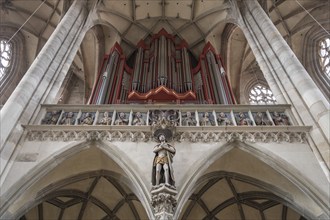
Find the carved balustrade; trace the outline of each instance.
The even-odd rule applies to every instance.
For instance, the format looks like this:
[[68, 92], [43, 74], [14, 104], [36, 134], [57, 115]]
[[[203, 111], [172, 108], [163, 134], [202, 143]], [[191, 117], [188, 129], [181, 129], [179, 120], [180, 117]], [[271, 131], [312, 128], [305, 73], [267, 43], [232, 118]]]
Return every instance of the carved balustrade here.
[[40, 118], [35, 120], [35, 124], [24, 125], [28, 133], [27, 138], [31, 140], [84, 140], [114, 140], [147, 141], [152, 139], [152, 127], [160, 123], [167, 123], [176, 128], [174, 139], [178, 141], [215, 141], [226, 140], [228, 141], [237, 139], [250, 142], [261, 141], [299, 141], [303, 142], [310, 127], [308, 126], [299, 126], [291, 114], [290, 105], [179, 105], [167, 105], [162, 105], [43, 105]]

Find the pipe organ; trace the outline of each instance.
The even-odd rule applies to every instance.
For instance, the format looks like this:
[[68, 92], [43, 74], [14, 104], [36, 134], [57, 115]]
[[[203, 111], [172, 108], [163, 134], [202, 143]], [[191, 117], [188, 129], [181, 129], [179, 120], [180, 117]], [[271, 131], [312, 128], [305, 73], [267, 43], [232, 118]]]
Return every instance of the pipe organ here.
[[91, 95], [90, 104], [108, 104], [131, 103], [153, 103], [162, 102], [169, 103], [173, 102], [178, 103], [196, 103], [219, 104], [234, 104], [235, 100], [219, 55], [216, 54], [214, 49], [210, 43], [207, 43], [200, 57], [197, 65], [193, 67], [191, 62], [192, 56], [189, 52], [187, 43], [181, 39], [179, 40], [162, 29], [160, 32], [147, 41], [142, 40], [138, 43], [135, 55], [134, 67], [130, 68], [126, 63], [126, 60], [120, 45], [116, 43], [108, 55], [105, 56], [97, 79]]

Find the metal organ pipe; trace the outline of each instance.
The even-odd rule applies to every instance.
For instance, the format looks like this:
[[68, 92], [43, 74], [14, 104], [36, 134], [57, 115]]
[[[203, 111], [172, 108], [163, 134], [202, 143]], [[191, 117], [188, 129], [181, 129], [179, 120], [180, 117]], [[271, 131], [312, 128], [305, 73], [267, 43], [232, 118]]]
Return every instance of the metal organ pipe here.
[[138, 51], [137, 57], [136, 58], [134, 70], [133, 74], [132, 89], [133, 91], [137, 91], [139, 90], [140, 82], [139, 77], [141, 69], [142, 62], [141, 61], [142, 56], [143, 48], [139, 48]]
[[167, 78], [166, 73], [166, 60], [165, 60], [167, 56], [166, 55], [167, 50], [166, 49], [166, 44], [165, 37], [163, 36], [160, 37], [159, 45], [159, 49], [158, 66], [158, 86], [162, 85], [166, 85]]
[[[117, 78], [115, 85], [120, 85], [123, 80], [124, 74], [124, 62], [120, 62], [119, 70], [117, 74], [118, 75]], [[123, 92], [123, 86], [117, 86], [117, 88], [115, 88], [113, 96], [113, 102], [118, 102], [118, 92], [119, 94]], [[119, 97], [119, 101], [121, 100]]]
[[159, 50], [158, 39], [155, 39], [154, 44], [155, 45], [154, 52], [154, 54], [155, 58], [154, 56], [155, 63], [154, 61], [153, 76], [153, 87], [151, 88], [155, 88], [159, 86], [158, 81], [158, 76], [159, 72], [158, 74], [159, 56], [160, 58], [159, 54]]
[[176, 91], [178, 90], [177, 85], [177, 78], [175, 68], [175, 61], [174, 57], [171, 57], [171, 61], [172, 77], [172, 88]]
[[146, 88], [147, 86], [147, 91], [148, 91], [152, 88], [153, 80], [153, 70], [152, 72], [154, 65], [154, 57], [151, 57], [149, 65], [148, 75], [147, 79], [147, 83]]
[[[105, 85], [108, 77], [108, 72], [106, 71], [104, 72], [103, 72], [101, 84], [100, 89], [98, 92], [99, 92], [99, 94], [96, 101], [96, 104], [102, 104], [102, 102], [101, 98], [105, 89]], [[108, 67], [110, 65], [107, 65], [107, 69]]]
[[183, 48], [183, 57], [184, 61], [185, 77], [186, 91], [188, 91], [192, 90], [192, 84], [191, 71], [191, 67], [189, 58], [188, 53], [186, 48]]
[[200, 64], [201, 68], [201, 74], [204, 84], [204, 88], [206, 91], [206, 95], [208, 100], [206, 101], [210, 102], [212, 99], [211, 88], [209, 84], [209, 80], [210, 81], [208, 76], [205, 64], [206, 60], [205, 62], [205, 57], [200, 61], [201, 65]]
[[229, 88], [227, 79], [225, 73], [225, 71], [221, 65], [221, 63], [219, 63], [221, 76], [223, 86], [226, 92], [227, 102], [226, 104], [233, 103], [234, 103], [232, 98], [230, 88]]
[[[148, 43], [139, 43], [133, 70], [126, 65], [124, 56], [119, 45], [112, 49], [108, 59], [104, 59], [107, 65], [102, 65], [103, 71], [100, 71], [102, 75], [98, 79], [91, 99], [94, 104], [121, 103], [140, 101], [146, 102], [150, 101], [167, 101], [192, 102], [220, 104], [233, 104], [233, 95], [225, 73], [219, 58], [210, 44], [206, 45], [200, 57], [199, 63], [193, 70], [191, 65], [190, 54], [184, 41], [180, 41], [162, 30], [159, 34], [152, 37]], [[160, 86], [164, 86], [169, 90], [165, 98], [160, 95], [163, 90], [154, 90]]]
[[216, 63], [214, 55], [210, 50], [208, 53], [210, 58], [212, 70], [212, 75], [216, 85], [217, 91], [218, 91], [215, 96], [219, 99], [221, 104], [225, 104], [228, 103], [226, 98], [224, 89], [222, 83], [222, 81], [220, 77], [220, 71]]
[[105, 103], [105, 100], [109, 83], [110, 82], [111, 74], [112, 71], [111, 71], [114, 64], [115, 59], [115, 55], [114, 53], [110, 56], [110, 60], [108, 64], [104, 73], [103, 74], [103, 78], [102, 85], [100, 89], [100, 90], [96, 104], [101, 104]]
[[107, 103], [112, 103], [113, 96], [112, 96], [114, 92], [115, 87], [115, 83], [114, 82], [117, 76], [117, 69], [119, 54], [116, 52], [114, 52], [114, 60], [110, 70], [110, 76], [109, 83], [107, 87], [109, 88], [106, 95], [104, 102]]
[[172, 75], [171, 62], [171, 49], [172, 43], [170, 39], [166, 39], [167, 45], [166, 49], [167, 51], [166, 61], [167, 77], [167, 82], [166, 86], [171, 89], [173, 89]]
[[170, 61], [171, 75], [171, 79], [172, 89], [177, 90], [177, 82], [176, 77], [175, 60], [175, 48], [173, 43], [171, 43], [170, 46], [171, 46], [170, 49], [170, 58], [169, 63]]

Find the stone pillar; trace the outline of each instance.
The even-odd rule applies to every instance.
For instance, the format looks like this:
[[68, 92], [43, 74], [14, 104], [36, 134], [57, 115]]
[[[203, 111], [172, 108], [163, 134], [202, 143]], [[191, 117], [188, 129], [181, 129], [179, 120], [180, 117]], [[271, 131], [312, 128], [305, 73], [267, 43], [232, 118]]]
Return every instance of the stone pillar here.
[[[86, 0], [76, 0], [60, 22], [53, 33], [28, 70], [2, 109], [0, 114], [1, 128], [1, 138], [0, 153], [1, 157], [0, 166], [1, 171], [0, 175], [2, 183], [8, 170], [8, 165], [13, 157], [19, 142], [23, 136], [23, 129], [21, 125], [31, 123], [38, 112], [40, 108], [40, 104], [45, 103], [45, 99], [49, 103], [54, 102], [55, 96], [51, 94], [57, 93], [59, 89], [58, 85], [62, 83], [82, 40], [84, 35], [84, 27], [88, 14], [85, 6]], [[50, 100], [52, 96], [54, 100]]]
[[277, 99], [281, 103], [287, 103], [292, 104], [292, 109], [299, 124], [306, 125], [312, 125], [310, 144], [324, 169], [328, 173], [327, 165], [329, 168], [329, 143], [330, 129], [329, 125], [330, 117], [330, 111], [329, 104], [327, 100], [311, 78], [308, 73], [301, 64], [293, 52], [259, 4], [257, 0], [251, 0], [247, 1], [239, 1], [239, 7], [235, 5], [238, 1], [232, 1], [237, 10], [237, 20], [255, 56], [257, 61]]

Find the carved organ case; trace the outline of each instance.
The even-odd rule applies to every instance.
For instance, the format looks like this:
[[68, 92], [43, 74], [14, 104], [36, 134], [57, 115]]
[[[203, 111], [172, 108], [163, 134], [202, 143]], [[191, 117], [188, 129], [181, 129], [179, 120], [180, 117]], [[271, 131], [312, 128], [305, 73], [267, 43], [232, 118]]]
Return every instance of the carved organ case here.
[[187, 43], [181, 39], [179, 40], [162, 29], [160, 32], [147, 41], [142, 40], [138, 43], [136, 53], [132, 56], [135, 56], [134, 66], [131, 68], [126, 64], [126, 60], [121, 48], [117, 42], [115, 45], [105, 57], [91, 96], [90, 104], [108, 104], [131, 103], [156, 103], [160, 102], [171, 103], [181, 103], [234, 104], [235, 100], [219, 55], [216, 54], [214, 49], [209, 42], [206, 44], [197, 64], [198, 65], [192, 66], [192, 56], [189, 52]]

